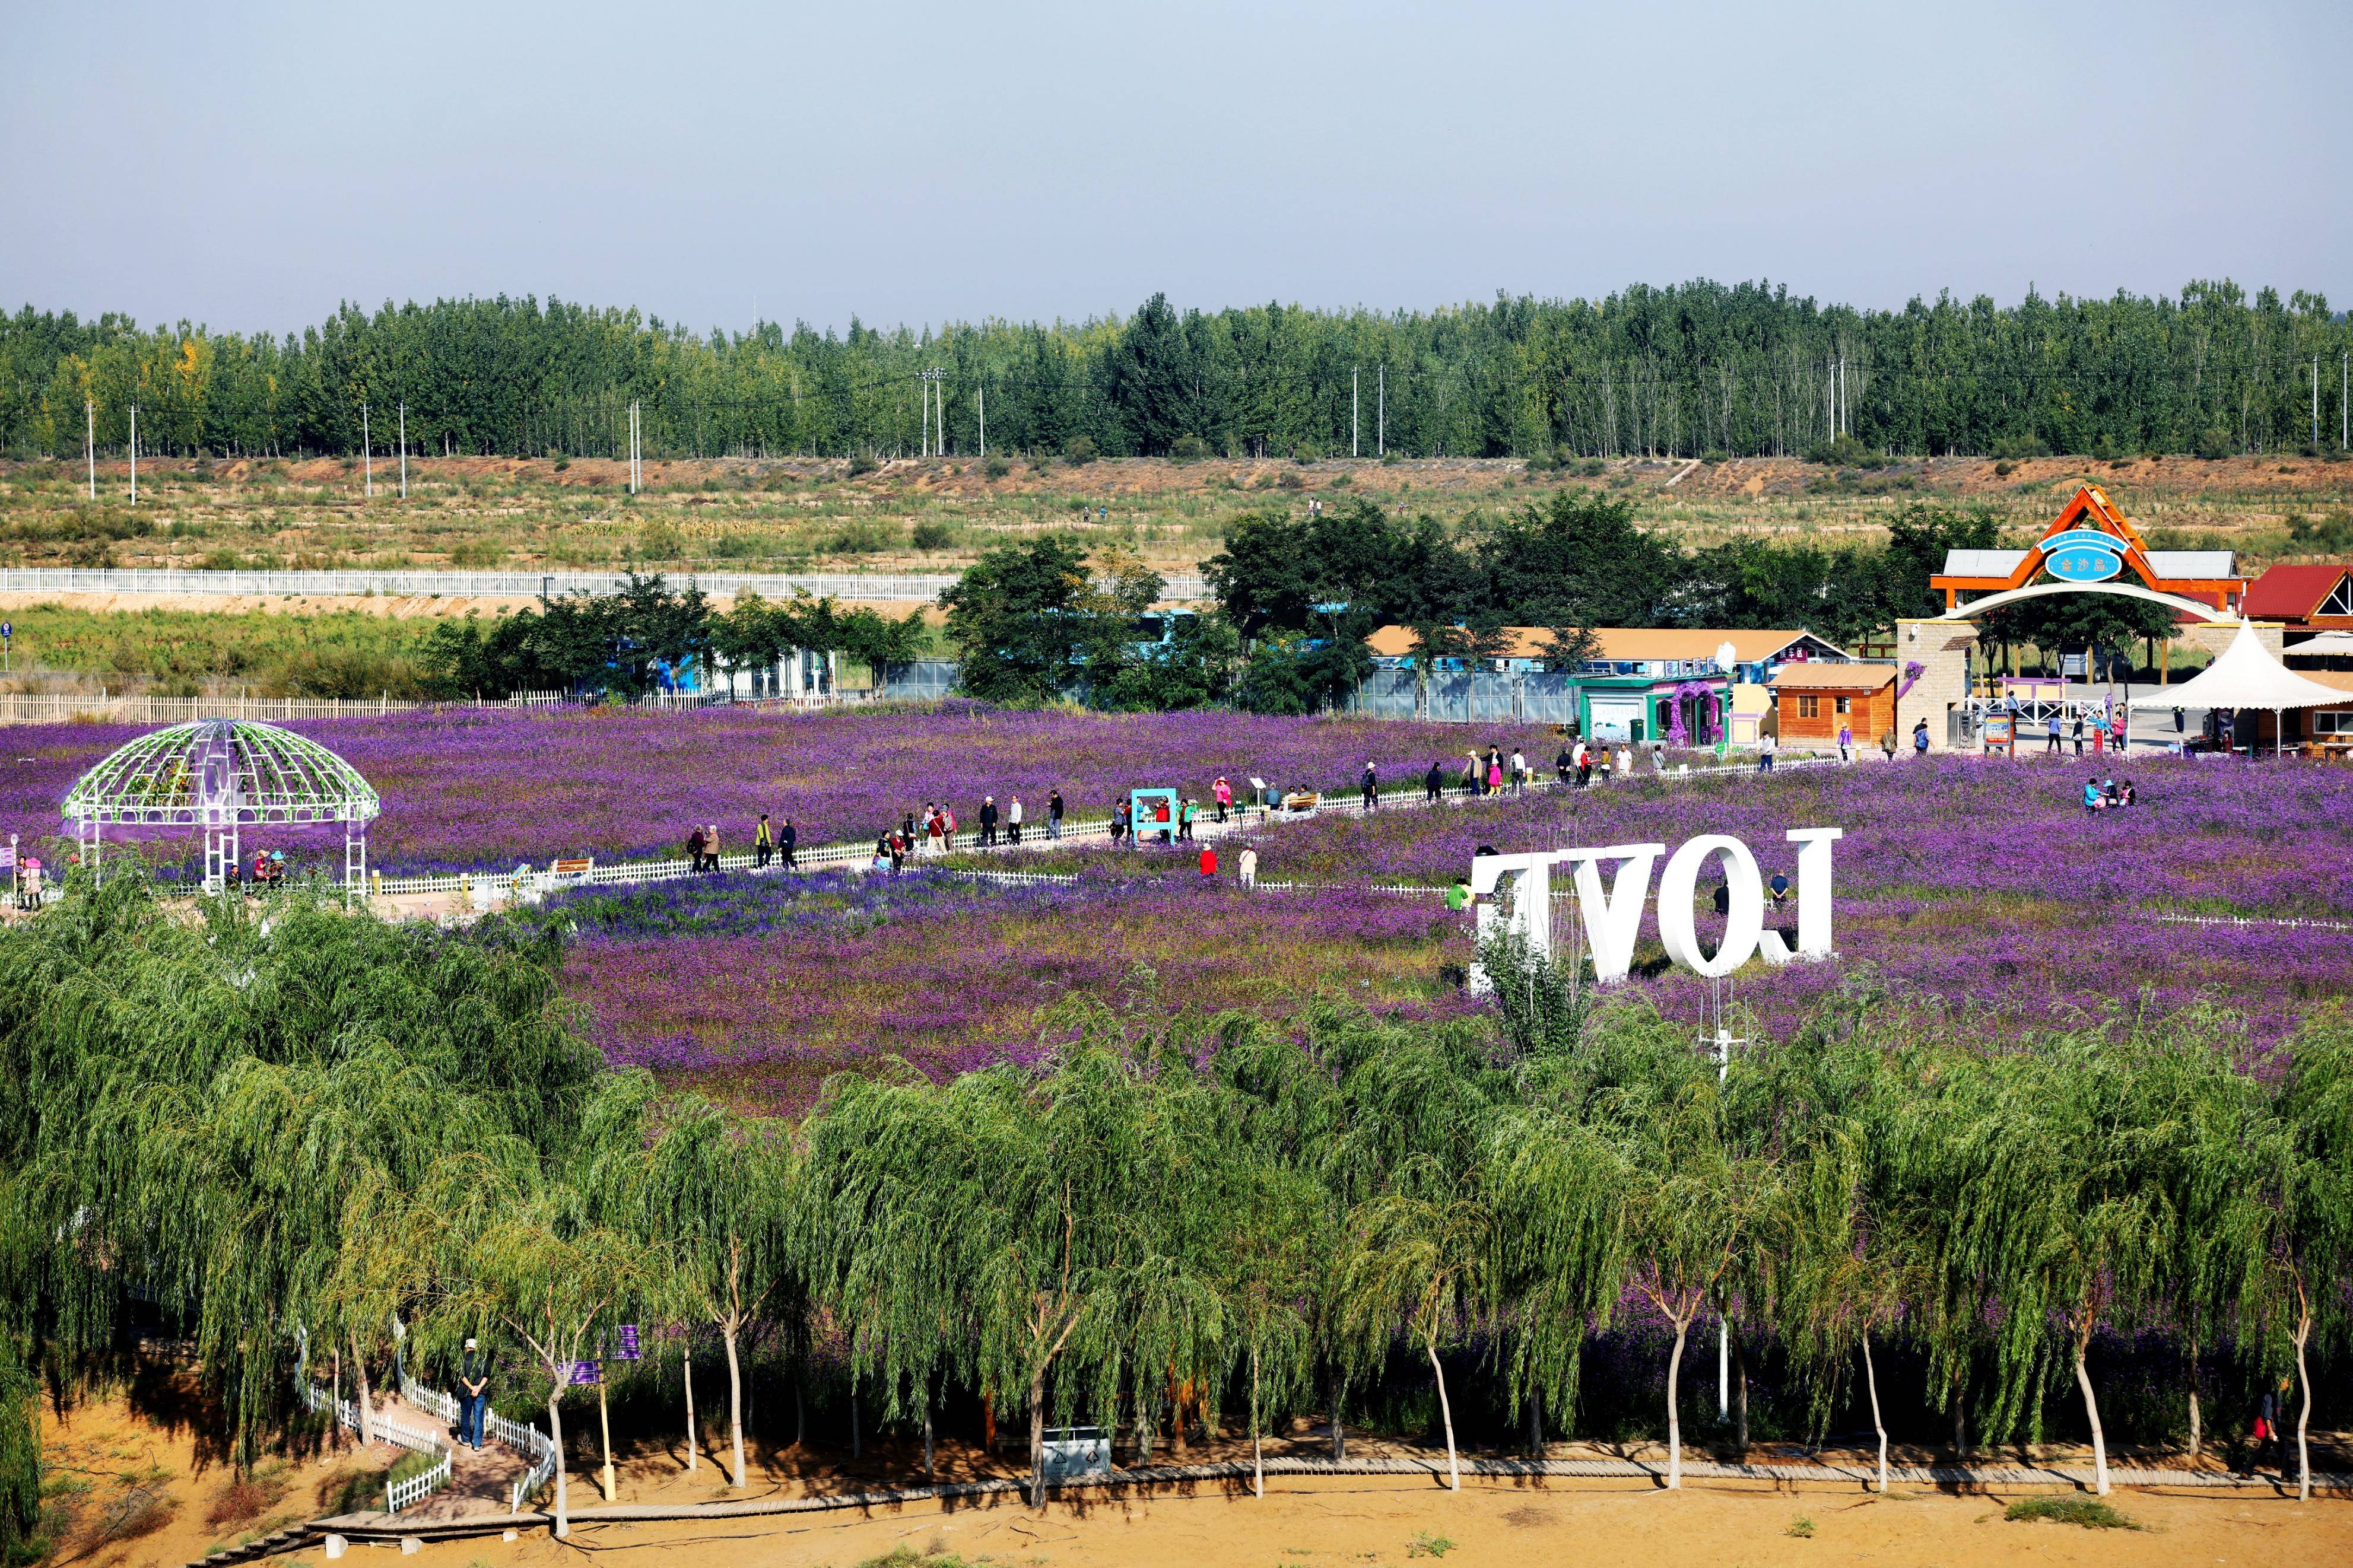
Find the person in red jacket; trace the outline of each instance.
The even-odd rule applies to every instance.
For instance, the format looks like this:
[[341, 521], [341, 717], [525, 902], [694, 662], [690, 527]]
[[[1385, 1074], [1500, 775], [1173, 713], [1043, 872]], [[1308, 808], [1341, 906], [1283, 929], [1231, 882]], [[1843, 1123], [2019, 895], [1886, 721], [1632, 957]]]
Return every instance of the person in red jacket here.
[[1214, 879], [1218, 872], [1218, 860], [1213, 844], [1204, 844], [1199, 858], [1199, 874], [1205, 881]]

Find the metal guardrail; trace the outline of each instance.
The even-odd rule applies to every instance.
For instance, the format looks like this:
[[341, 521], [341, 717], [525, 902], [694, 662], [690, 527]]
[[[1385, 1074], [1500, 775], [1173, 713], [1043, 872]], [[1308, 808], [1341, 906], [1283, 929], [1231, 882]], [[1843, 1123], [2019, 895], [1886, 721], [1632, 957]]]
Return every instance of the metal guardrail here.
[[[0, 568], [0, 592], [243, 595], [411, 596], [532, 598], [620, 593], [628, 576], [618, 573], [537, 573], [515, 571], [231, 570], [209, 571], [164, 568]], [[789, 598], [804, 592], [813, 596], [869, 603], [930, 603], [960, 580], [961, 574], [919, 574], [707, 573], [663, 574], [672, 587], [697, 586], [709, 595], [724, 598], [747, 591], [772, 598]], [[1206, 599], [1207, 585], [1198, 574], [1166, 576], [1163, 598], [1174, 603]]]

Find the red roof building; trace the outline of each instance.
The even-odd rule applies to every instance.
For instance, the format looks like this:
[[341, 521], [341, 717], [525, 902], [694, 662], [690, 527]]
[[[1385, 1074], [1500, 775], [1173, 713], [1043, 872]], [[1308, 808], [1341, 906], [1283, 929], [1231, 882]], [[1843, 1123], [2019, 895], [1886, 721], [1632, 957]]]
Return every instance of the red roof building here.
[[2243, 614], [2253, 619], [2280, 621], [2288, 634], [2353, 628], [2353, 563], [2274, 565], [2248, 587], [2243, 605]]

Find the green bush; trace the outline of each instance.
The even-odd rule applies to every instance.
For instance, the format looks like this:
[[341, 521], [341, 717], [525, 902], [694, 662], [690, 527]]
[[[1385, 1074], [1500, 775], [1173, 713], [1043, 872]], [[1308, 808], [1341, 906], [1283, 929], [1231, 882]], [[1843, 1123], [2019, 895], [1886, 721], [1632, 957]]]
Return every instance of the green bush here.
[[849, 477], [855, 478], [876, 472], [878, 465], [871, 456], [862, 453], [852, 456], [849, 459], [847, 468]]
[[2021, 435], [2001, 437], [1993, 444], [1993, 455], [1999, 458], [2020, 460], [2039, 458], [2048, 455], [2048, 448], [2039, 437], [2032, 435]]
[[1011, 471], [1011, 464], [1002, 457], [989, 457], [984, 466], [985, 476], [993, 480], [1007, 478]]
[[2227, 426], [2218, 422], [2211, 426], [2200, 437], [2196, 447], [2196, 456], [2206, 460], [2221, 460], [2233, 455], [2234, 442]]
[[1710, 448], [1702, 454], [1701, 460], [1705, 465], [1714, 466], [1722, 464], [1730, 460], [1730, 454], [1719, 448]]
[[1100, 455], [1098, 446], [1089, 436], [1080, 435], [1071, 438], [1065, 445], [1064, 457], [1071, 465], [1082, 466], [1093, 462]]
[[911, 534], [911, 545], [917, 551], [934, 551], [948, 548], [953, 537], [952, 530], [943, 522], [928, 521], [915, 524]]
[[1210, 456], [1210, 450], [1207, 443], [1198, 436], [1185, 435], [1178, 437], [1170, 444], [1169, 458], [1179, 463], [1195, 461]]
[[2080, 1496], [2047, 1496], [2021, 1499], [2008, 1505], [2003, 1517], [2010, 1521], [2046, 1521], [2094, 1529], [2139, 1530], [2142, 1526], [2105, 1502], [2094, 1498]]
[[1841, 435], [1831, 442], [1816, 447], [1806, 455], [1809, 461], [1835, 467], [1875, 469], [1886, 466], [1887, 458], [1883, 451], [1868, 447], [1851, 435]]

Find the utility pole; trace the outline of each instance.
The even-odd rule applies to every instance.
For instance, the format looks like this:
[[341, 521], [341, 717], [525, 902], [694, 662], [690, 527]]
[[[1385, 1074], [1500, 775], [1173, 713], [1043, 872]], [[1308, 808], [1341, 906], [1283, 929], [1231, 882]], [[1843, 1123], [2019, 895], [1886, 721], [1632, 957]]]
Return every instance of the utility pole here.
[[1359, 370], [1352, 365], [1351, 377], [1351, 395], [1352, 405], [1351, 426], [1351, 458], [1359, 457], [1360, 396], [1359, 392]]
[[398, 405], [399, 495], [402, 500], [406, 500], [406, 475], [405, 401]]
[[130, 405], [129, 420], [130, 500], [134, 507], [137, 503], [137, 474], [136, 405]]
[[90, 499], [94, 502], [96, 498], [94, 454], [94, 401], [86, 400], [86, 452], [88, 459], [89, 490]]
[[2348, 428], [2347, 393], [2349, 384], [2353, 384], [2353, 374], [2348, 374], [2348, 366], [2353, 366], [2353, 353], [2340, 353], [2340, 451], [2348, 449], [2348, 437], [2353, 430]]
[[2312, 444], [2313, 454], [2317, 458], [2320, 450], [2318, 432], [2317, 375], [2319, 358], [2316, 353], [2312, 362], [2311, 416]]
[[370, 438], [368, 423], [369, 414], [367, 402], [363, 400], [363, 411], [364, 486], [365, 498], [373, 498], [372, 473], [372, 443]]
[[986, 428], [985, 384], [976, 389], [976, 397], [978, 419], [979, 456], [985, 459], [986, 456]]
[[1377, 455], [1385, 458], [1385, 363], [1377, 367]]

